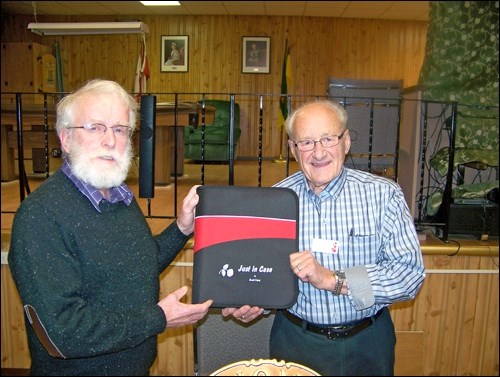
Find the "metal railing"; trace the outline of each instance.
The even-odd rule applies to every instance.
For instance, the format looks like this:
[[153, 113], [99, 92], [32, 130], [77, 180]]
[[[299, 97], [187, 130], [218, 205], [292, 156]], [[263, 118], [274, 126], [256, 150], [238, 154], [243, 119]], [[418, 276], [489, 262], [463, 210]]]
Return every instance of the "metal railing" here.
[[[248, 117], [247, 125], [256, 124], [257, 128], [258, 147], [255, 156], [249, 157], [257, 162], [256, 184], [260, 187], [262, 183], [262, 169], [264, 159], [270, 156], [264, 157], [263, 139], [270, 126], [268, 126], [271, 112], [275, 114], [281, 100], [286, 100], [288, 112], [307, 102], [320, 99], [330, 99], [339, 101], [349, 112], [364, 108], [369, 113], [366, 128], [369, 134], [368, 145], [362, 146], [364, 153], [351, 153], [345, 161], [348, 166], [381, 174], [380, 165], [374, 162], [379, 160], [391, 168], [390, 178], [397, 180], [398, 148], [401, 99], [397, 99], [390, 103], [382, 103], [376, 98], [361, 98], [353, 97], [354, 101], [350, 101], [351, 97], [336, 98], [325, 95], [296, 95], [252, 93], [148, 93], [159, 98], [158, 102], [172, 102], [177, 104], [183, 101], [200, 102], [202, 107], [202, 117], [204, 116], [205, 102], [207, 98], [227, 99], [231, 104], [230, 121], [230, 130], [228, 144], [230, 158], [228, 162], [228, 185], [234, 185], [235, 158], [234, 141], [234, 104], [238, 102], [243, 109], [241, 119]], [[25, 111], [22, 101], [23, 95], [33, 95], [33, 93], [10, 93], [2, 92], [2, 114], [4, 106], [5, 96], [16, 99], [18, 167], [20, 195], [22, 201], [29, 192], [29, 185], [26, 177], [23, 138], [23, 116]], [[397, 115], [393, 129], [397, 133], [394, 138], [396, 144], [388, 146], [388, 152], [381, 153], [374, 149], [373, 139], [379, 129], [380, 120], [376, 120], [377, 111], [394, 106]], [[45, 176], [49, 177], [51, 148], [48, 142], [50, 129], [49, 118], [50, 112], [54, 110], [54, 98], [64, 95], [64, 92], [54, 94], [36, 94], [43, 95], [43, 100]], [[177, 218], [177, 193], [178, 179], [177, 168], [179, 159], [184, 157], [178, 155], [179, 148], [178, 141], [178, 132], [183, 132], [183, 128], [175, 124], [174, 131], [174, 147], [175, 153], [173, 157], [174, 167], [173, 181], [174, 193], [174, 212], [166, 216], [157, 216], [148, 212], [148, 217]], [[290, 156], [287, 141], [285, 158], [280, 155], [278, 159], [282, 160], [285, 176], [289, 176]], [[206, 163], [202, 154], [200, 184], [205, 184]], [[353, 145], [356, 143], [356, 132], [352, 132]], [[202, 137], [201, 148], [204, 152], [204, 138]], [[206, 125], [202, 121], [202, 131]]]

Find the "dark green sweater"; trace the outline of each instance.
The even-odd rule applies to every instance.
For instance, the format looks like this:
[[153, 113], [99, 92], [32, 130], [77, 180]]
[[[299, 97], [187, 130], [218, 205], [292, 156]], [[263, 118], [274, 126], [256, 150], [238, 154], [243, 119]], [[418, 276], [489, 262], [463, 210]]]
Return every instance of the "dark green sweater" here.
[[157, 353], [157, 335], [165, 330], [166, 322], [163, 312], [157, 304], [159, 297], [159, 275], [182, 249], [189, 238], [181, 232], [175, 222], [159, 235], [154, 237], [135, 199], [128, 207], [122, 202], [112, 204], [103, 201], [100, 205], [102, 212], [98, 212], [72, 182], [59, 170], [23, 201], [14, 219], [11, 244], [8, 258], [11, 271], [24, 305], [32, 305], [37, 312], [49, 336], [64, 358], [51, 357], [40, 343], [30, 324], [26, 322], [33, 375], [147, 375]]

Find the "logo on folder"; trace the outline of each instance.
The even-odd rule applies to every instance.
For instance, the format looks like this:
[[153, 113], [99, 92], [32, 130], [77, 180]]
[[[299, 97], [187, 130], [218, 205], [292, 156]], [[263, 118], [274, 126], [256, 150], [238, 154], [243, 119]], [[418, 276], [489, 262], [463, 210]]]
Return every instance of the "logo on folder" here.
[[[248, 279], [249, 282], [260, 282], [261, 278], [258, 277], [257, 274], [272, 274], [273, 271], [272, 267], [249, 265], [247, 266], [241, 265], [236, 271], [237, 274], [248, 274], [250, 275]], [[232, 278], [235, 274], [234, 268], [229, 268], [229, 264], [227, 263], [222, 266], [223, 267], [219, 270], [218, 274], [226, 278]]]

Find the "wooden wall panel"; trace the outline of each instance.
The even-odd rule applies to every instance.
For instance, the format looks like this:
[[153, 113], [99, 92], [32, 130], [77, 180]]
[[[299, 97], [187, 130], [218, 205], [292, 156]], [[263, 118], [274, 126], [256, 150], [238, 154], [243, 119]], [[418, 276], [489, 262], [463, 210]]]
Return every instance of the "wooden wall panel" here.
[[[498, 309], [499, 301], [498, 256], [464, 256], [424, 255], [424, 260], [428, 273], [423, 286], [415, 300], [392, 304], [391, 313], [398, 338], [396, 368], [397, 375], [422, 375], [499, 375], [499, 346]], [[21, 303], [6, 264], [2, 266], [2, 368], [28, 368], [29, 362]], [[158, 357], [151, 371], [151, 375], [192, 375], [194, 370], [193, 333], [191, 327], [180, 329], [169, 329], [159, 336], [158, 347]], [[192, 242], [161, 276], [161, 298], [184, 285], [192, 286]], [[191, 289], [185, 297], [186, 303], [191, 301]]]
[[[181, 328], [170, 328], [158, 336], [158, 356], [156, 361], [151, 369], [151, 375], [156, 375], [163, 376], [167, 375], [188, 376], [194, 374], [194, 363], [193, 326], [188, 326]], [[185, 285], [189, 286], [190, 289], [182, 301], [186, 303], [191, 303], [192, 271], [192, 266], [171, 266], [161, 275], [160, 298], [162, 298]], [[182, 262], [183, 258], [179, 257], [176, 261]]]
[[24, 313], [19, 295], [8, 266], [2, 264], [1, 269], [1, 364], [1, 368], [29, 368], [30, 364], [30, 360], [24, 318]]
[[[241, 136], [238, 149], [238, 157], [256, 158], [261, 141], [263, 158], [278, 158], [283, 139], [277, 126], [283, 55], [287, 35], [291, 49], [293, 82], [288, 93], [295, 95], [326, 96], [328, 78], [396, 80], [403, 80], [405, 86], [416, 86], [425, 51], [427, 22], [314, 17], [204, 16], [141, 16], [141, 21], [148, 24], [150, 32], [146, 36], [151, 73], [148, 83], [148, 92], [158, 94], [158, 102], [168, 101], [166, 93], [211, 93], [212, 98], [219, 94], [264, 94], [267, 99], [262, 118], [263, 135], [258, 134], [259, 116], [258, 99], [252, 100], [236, 98], [237, 102], [242, 102]], [[22, 15], [3, 15], [2, 42], [37, 42], [50, 46], [59, 41], [62, 56], [64, 91], [71, 91], [89, 79], [98, 77], [116, 80], [128, 90], [132, 91], [141, 38], [137, 35], [59, 36], [38, 37], [26, 29], [33, 17]], [[241, 72], [242, 36], [270, 36], [270, 74], [245, 74]], [[161, 35], [189, 35], [189, 72], [160, 73]], [[99, 16], [90, 18], [82, 16], [39, 16], [37, 22], [100, 21], [115, 21], [115, 17]], [[192, 95], [191, 100], [200, 99], [200, 95]], [[295, 101], [291, 107], [299, 105]]]
[[395, 368], [394, 372], [395, 376], [420, 376], [424, 375], [424, 370], [423, 363], [424, 365], [423, 336], [423, 332], [419, 331], [396, 331], [396, 338], [397, 340], [395, 350]]
[[423, 286], [414, 301], [394, 304], [390, 309], [397, 331], [423, 331], [424, 347], [424, 375], [498, 375], [499, 338], [498, 334], [499, 302], [498, 257], [446, 256], [423, 255], [428, 274]]

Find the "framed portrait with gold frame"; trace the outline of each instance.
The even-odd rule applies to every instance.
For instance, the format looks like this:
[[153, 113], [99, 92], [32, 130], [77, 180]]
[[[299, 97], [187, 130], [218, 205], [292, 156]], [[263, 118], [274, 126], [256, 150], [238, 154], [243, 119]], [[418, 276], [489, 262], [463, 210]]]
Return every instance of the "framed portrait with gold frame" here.
[[270, 37], [255, 37], [243, 36], [242, 57], [242, 73], [270, 73]]
[[187, 35], [181, 36], [174, 36], [166, 35], [161, 37], [161, 72], [188, 72], [189, 52], [189, 38]]

